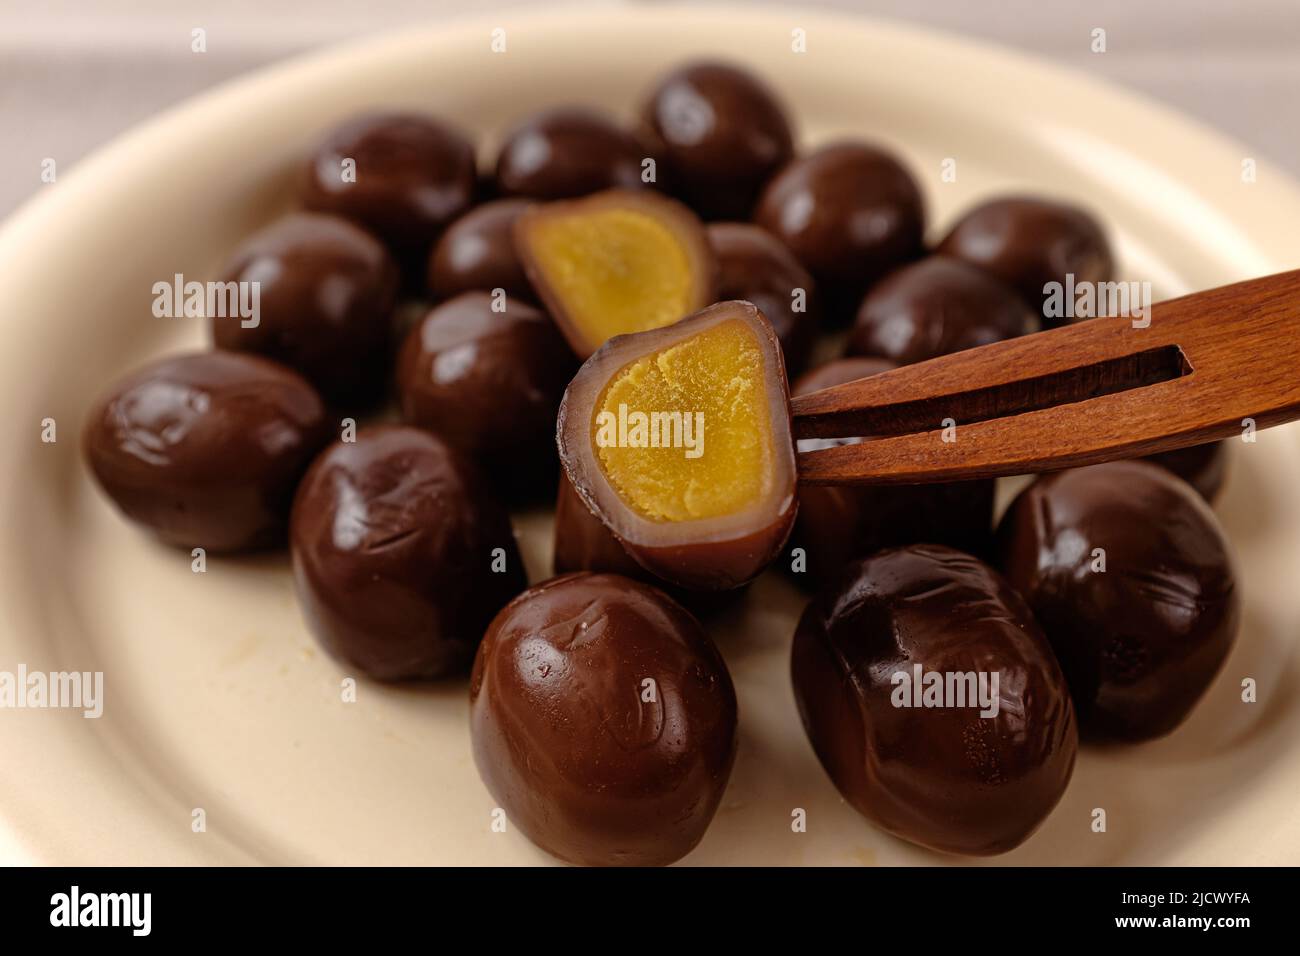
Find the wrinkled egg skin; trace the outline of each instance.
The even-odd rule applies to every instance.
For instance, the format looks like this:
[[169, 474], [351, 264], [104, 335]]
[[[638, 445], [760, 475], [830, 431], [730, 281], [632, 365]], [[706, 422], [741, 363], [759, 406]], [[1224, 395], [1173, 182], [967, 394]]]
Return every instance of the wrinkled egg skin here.
[[316, 459], [297, 492], [291, 522], [291, 548], [297, 592], [310, 630], [326, 651], [349, 667], [378, 680], [428, 679], [467, 671], [487, 622], [527, 583], [506, 510], [486, 489], [480, 475], [460, 453], [431, 432], [405, 426], [378, 425], [360, 429], [353, 442], [335, 442]]
[[584, 865], [662, 865], [680, 858], [697, 844], [721, 800], [735, 755], [737, 710], [734, 690], [722, 660], [695, 618], [659, 590], [617, 575], [580, 573], [561, 576], [530, 589], [504, 609], [491, 624], [479, 650], [471, 682], [471, 731], [479, 773], [512, 822], [538, 846], [563, 860]]
[[1013, 585], [1024, 594], [1052, 644], [1069, 681], [1082, 727], [1097, 737], [1140, 739], [1166, 734], [1183, 721], [1217, 674], [1235, 639], [1240, 616], [1240, 601], [1231, 554], [1214, 514], [1190, 485], [1155, 464], [1131, 460], [1071, 470], [1040, 478], [1010, 506], [998, 532], [1001, 565]]

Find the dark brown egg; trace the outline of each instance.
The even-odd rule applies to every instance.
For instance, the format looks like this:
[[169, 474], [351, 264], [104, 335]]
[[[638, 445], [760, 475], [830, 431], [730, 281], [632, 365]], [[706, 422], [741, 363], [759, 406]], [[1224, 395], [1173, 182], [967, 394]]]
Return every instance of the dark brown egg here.
[[578, 363], [553, 321], [537, 309], [514, 299], [500, 302], [487, 292], [466, 292], [434, 308], [408, 335], [398, 361], [397, 377], [403, 420], [431, 430], [478, 461], [490, 477], [504, 479], [497, 485], [523, 492], [530, 483], [543, 485], [548, 495], [558, 469], [554, 435], [558, 405]]
[[876, 356], [904, 365], [1034, 332], [1039, 322], [1013, 288], [963, 261], [941, 256], [932, 256], [898, 269], [873, 286], [862, 300], [846, 349], [846, 354]]
[[752, 73], [729, 64], [714, 62], [697, 62], [679, 68], [663, 79], [652, 93], [644, 109], [645, 120], [664, 144], [664, 159], [669, 182], [676, 193], [706, 219], [748, 219], [763, 185], [794, 155], [793, 136], [787, 114], [774, 93]]
[[891, 153], [870, 144], [842, 141], [822, 148], [789, 162], [765, 187], [754, 213], [754, 221], [777, 237], [815, 277], [824, 296], [855, 308], [863, 291], [880, 276], [921, 255], [925, 216], [921, 192], [909, 172]]
[[1181, 723], [1206, 691], [1233, 646], [1240, 618], [1240, 600], [1228, 545], [1212, 511], [1187, 483], [1147, 461], [1128, 461], [1070, 470], [1039, 478], [1015, 499], [998, 528], [1001, 567], [1013, 585], [1024, 595], [1049, 638], [1069, 682], [1083, 729], [1096, 736], [1141, 739], [1165, 735]]
[[449, 227], [435, 246], [429, 260], [428, 286], [435, 299], [443, 300], [468, 291], [493, 291], [500, 288], [507, 296], [534, 303], [536, 296], [529, 283], [514, 247], [512, 230], [515, 220], [532, 203], [521, 199], [503, 199], [485, 203], [468, 212]]
[[386, 242], [404, 266], [419, 264], [421, 268], [431, 247], [443, 230], [473, 203], [477, 187], [477, 172], [473, 145], [460, 131], [431, 117], [406, 113], [377, 113], [356, 117], [331, 131], [309, 160], [302, 195], [306, 208], [340, 215], [358, 222]]
[[475, 469], [445, 442], [426, 430], [383, 424], [360, 430], [352, 442], [335, 442], [318, 457], [303, 480], [294, 501], [291, 525], [292, 556], [298, 597], [310, 630], [325, 650], [347, 668], [380, 680], [442, 677], [467, 670], [489, 620], [527, 584], [507, 512], [491, 497]]
[[977, 855], [1004, 853], [1028, 839], [1058, 803], [1072, 774], [1077, 748], [1077, 729], [1066, 682], [1048, 644], [1024, 601], [994, 570], [969, 555], [941, 546], [916, 545], [881, 552], [852, 565], [808, 606], [795, 633], [792, 656], [794, 691], [805, 730], [822, 764], [845, 799], [871, 821], [900, 838], [943, 852]]
[[570, 863], [599, 866], [645, 866], [670, 864], [694, 849], [710, 823], [725, 790], [736, 750], [737, 703], [723, 660], [696, 620], [663, 592], [618, 575], [573, 574], [553, 579], [522, 593], [494, 619], [477, 654], [470, 687], [470, 728], [475, 761], [487, 788], [505, 812], [508, 821], [542, 849]]
[[937, 248], [938, 253], [963, 259], [1016, 288], [1046, 328], [1071, 321], [1044, 308], [1047, 283], [1065, 284], [1070, 275], [1074, 284], [1110, 281], [1114, 269], [1113, 256], [1104, 231], [1093, 216], [1077, 206], [1038, 198], [1006, 197], [985, 202], [961, 217]]
[[507, 136], [496, 162], [496, 183], [503, 195], [545, 200], [573, 198], [612, 188], [636, 188], [648, 185], [643, 179], [643, 164], [651, 155], [650, 143], [599, 112], [579, 107], [562, 107], [544, 111], [530, 117], [515, 127]]
[[201, 547], [213, 553], [256, 549], [283, 544], [294, 488], [316, 452], [330, 439], [333, 428], [320, 397], [307, 381], [290, 369], [257, 356], [219, 351], [179, 355], [149, 364], [116, 383], [88, 416], [82, 440], [86, 461], [102, 488], [127, 517], [149, 528], [167, 543], [189, 549]]
[[343, 218], [310, 213], [295, 213], [283, 217], [251, 236], [237, 249], [223, 271], [222, 282], [247, 283], [258, 290], [259, 314], [251, 320], [219, 316], [212, 319], [213, 342], [220, 348], [257, 353], [287, 364], [309, 379], [329, 402], [351, 409], [372, 403], [381, 393], [387, 378], [393, 314], [399, 282], [396, 266], [381, 242]]

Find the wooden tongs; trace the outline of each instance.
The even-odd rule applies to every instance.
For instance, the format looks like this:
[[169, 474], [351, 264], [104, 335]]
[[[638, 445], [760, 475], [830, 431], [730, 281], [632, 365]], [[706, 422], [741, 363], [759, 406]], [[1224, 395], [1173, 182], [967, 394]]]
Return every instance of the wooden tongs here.
[[799, 454], [799, 481], [810, 484], [902, 484], [970, 479], [1046, 471], [1146, 455], [1233, 436], [1300, 418], [1300, 272], [1296, 270], [1200, 292], [1151, 306], [1145, 317], [1098, 318], [937, 358], [791, 399], [795, 438], [872, 438]]

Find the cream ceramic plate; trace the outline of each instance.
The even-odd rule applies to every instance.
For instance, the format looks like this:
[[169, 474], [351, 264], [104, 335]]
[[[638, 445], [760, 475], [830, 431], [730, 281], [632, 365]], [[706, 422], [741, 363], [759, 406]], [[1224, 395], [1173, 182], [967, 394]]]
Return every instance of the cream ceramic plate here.
[[[975, 199], [1010, 187], [1074, 196], [1099, 210], [1113, 227], [1125, 277], [1152, 280], [1158, 297], [1293, 267], [1300, 194], [1266, 163], [1252, 185], [1240, 180], [1245, 150], [1122, 92], [1003, 52], [892, 25], [841, 17], [694, 7], [573, 10], [443, 24], [290, 63], [212, 93], [157, 119], [81, 165], [9, 221], [0, 239], [0, 389], [6, 426], [0, 434], [0, 669], [104, 671], [105, 715], [98, 721], [59, 711], [0, 711], [0, 859], [66, 863], [538, 863], [548, 859], [517, 832], [491, 832], [492, 802], [471, 765], [463, 680], [404, 690], [364, 684], [354, 705], [340, 702], [340, 671], [317, 651], [299, 619], [284, 556], [212, 561], [206, 575], [125, 523], [91, 484], [78, 455], [78, 432], [92, 397], [129, 366], [205, 338], [195, 320], [154, 319], [150, 285], [177, 272], [205, 278], [239, 238], [288, 203], [291, 173], [321, 129], [366, 106], [427, 109], [478, 133], [487, 149], [507, 121], [542, 105], [577, 100], [627, 112], [659, 71], [691, 54], [727, 56], [759, 69], [794, 107], [805, 145], [843, 133], [881, 140], [902, 152], [924, 185], [936, 232]], [[1243, 631], [1227, 666], [1189, 722], [1166, 740], [1136, 748], [1083, 752], [1067, 795], [1039, 833], [999, 863], [1300, 863], [1300, 662], [1300, 495], [1293, 486], [1300, 454], [1296, 431], [1275, 429], [1233, 449], [1232, 474], [1219, 510], [1239, 555], [1246, 610]], [[817, 763], [799, 725], [787, 676], [788, 645], [801, 600], [787, 582], [769, 573], [745, 601], [743, 617], [716, 634], [739, 691], [742, 726], [738, 761], [720, 812], [689, 863], [932, 863], [942, 859], [881, 834], [844, 805]], [[535, 513], [517, 521], [533, 581], [549, 566], [549, 516]], [[508, 53], [490, 53], [489, 31], [505, 26]], [[1258, 681], [1259, 702], [1239, 703], [1242, 678]], [[1108, 810], [1108, 833], [1090, 832], [1092, 808]], [[943, 158], [957, 158], [958, 182], [939, 181]], [[57, 443], [40, 442], [41, 420], [57, 419]], [[791, 52], [792, 29], [806, 29], [808, 53]], [[794, 807], [807, 810], [807, 833], [790, 831]], [[192, 832], [193, 809], [206, 811], [206, 832]]]

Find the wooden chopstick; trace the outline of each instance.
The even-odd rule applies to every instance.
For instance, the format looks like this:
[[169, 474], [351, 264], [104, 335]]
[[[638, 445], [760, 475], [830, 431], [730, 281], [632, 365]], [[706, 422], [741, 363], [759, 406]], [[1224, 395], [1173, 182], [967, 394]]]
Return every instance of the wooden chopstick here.
[[800, 481], [811, 484], [923, 483], [1046, 471], [1144, 455], [1242, 434], [1249, 423], [1259, 430], [1300, 417], [1300, 274], [1298, 270], [1188, 295], [1151, 306], [1145, 327], [1126, 316], [1095, 319], [922, 362], [792, 399], [791, 408], [795, 437], [869, 437], [873, 440], [799, 453]]

